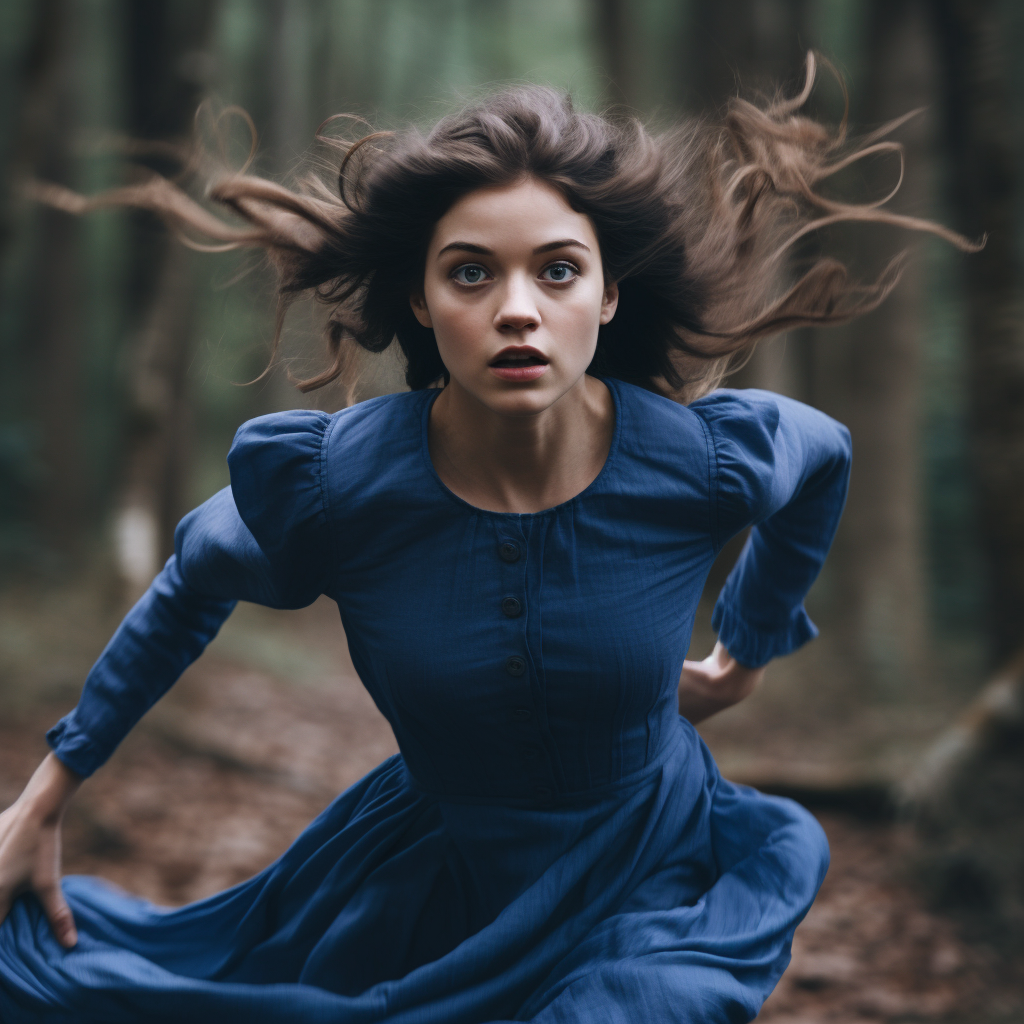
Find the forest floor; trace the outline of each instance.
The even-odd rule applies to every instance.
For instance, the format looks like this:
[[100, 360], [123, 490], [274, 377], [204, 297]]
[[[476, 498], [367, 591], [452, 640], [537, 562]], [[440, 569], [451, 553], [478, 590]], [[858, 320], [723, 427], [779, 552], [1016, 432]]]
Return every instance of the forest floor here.
[[[257, 609], [241, 609], [212, 647], [119, 749], [110, 764], [85, 784], [69, 816], [65, 836], [65, 871], [98, 875], [161, 904], [178, 904], [202, 897], [245, 879], [274, 859], [335, 795], [397, 749], [392, 734], [356, 678], [333, 607], [322, 603], [289, 619], [286, 629]], [[795, 937], [792, 963], [757, 1020], [777, 1024], [932, 1022], [936, 1024], [1007, 1024], [1024, 1020], [1024, 960], [1010, 957], [955, 920], [929, 908], [909, 869], [912, 835], [872, 802], [834, 803], [819, 799], [815, 809], [832, 845], [832, 865], [819, 897]], [[78, 672], [96, 651], [80, 652], [71, 634], [86, 610], [69, 607], [48, 610], [69, 625], [50, 646], [49, 679], [32, 681], [32, 700], [12, 682], [25, 676], [27, 662], [17, 654], [45, 649], [30, 635], [0, 646], [0, 776], [0, 808], [14, 798], [44, 751], [43, 731], [75, 702], [72, 691], [56, 677]], [[751, 715], [724, 717], [706, 735], [727, 773], [730, 762], [749, 779], [752, 764], [763, 777], [786, 779], [799, 731], [766, 728], [771, 709]], [[805, 736], [796, 777], [817, 767], [828, 776], [824, 752], [830, 738]]]

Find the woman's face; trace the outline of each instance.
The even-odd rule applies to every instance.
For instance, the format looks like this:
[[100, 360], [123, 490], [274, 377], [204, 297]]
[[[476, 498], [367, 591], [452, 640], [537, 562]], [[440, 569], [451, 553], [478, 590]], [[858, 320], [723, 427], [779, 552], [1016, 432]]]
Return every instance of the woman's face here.
[[617, 285], [605, 282], [597, 238], [590, 218], [573, 210], [551, 185], [528, 177], [511, 186], [477, 190], [458, 200], [436, 224], [427, 252], [422, 293], [410, 298], [419, 323], [434, 330], [440, 354], [454, 384], [494, 411], [505, 415], [528, 415], [544, 411], [581, 382], [596, 349], [599, 326], [611, 320], [617, 304]]

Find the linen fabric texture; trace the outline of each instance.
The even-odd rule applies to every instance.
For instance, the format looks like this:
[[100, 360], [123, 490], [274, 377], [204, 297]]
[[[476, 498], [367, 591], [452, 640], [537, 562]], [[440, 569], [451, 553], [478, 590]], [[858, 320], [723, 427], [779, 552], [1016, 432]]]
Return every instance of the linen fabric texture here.
[[401, 750], [336, 799], [274, 864], [241, 885], [183, 908], [159, 908], [88, 877], [67, 877], [63, 885], [81, 936], [71, 952], [58, 946], [34, 897], [21, 897], [0, 929], [0, 1019], [6, 1024], [159, 1022], [392, 1024], [740, 1022], [752, 1019], [788, 963], [791, 938], [823, 880], [829, 853], [821, 828], [799, 805], [724, 781], [694, 728], [678, 714], [677, 686], [702, 588], [715, 556], [730, 537], [754, 527], [713, 611], [718, 637], [739, 662], [754, 667], [790, 652], [816, 634], [802, 604], [831, 543], [846, 496], [851, 447], [846, 429], [810, 407], [763, 391], [717, 391], [687, 407], [610, 378], [616, 420], [611, 448], [600, 475], [574, 499], [534, 515], [475, 509], [446, 488], [431, 465], [426, 432], [435, 391], [402, 392], [338, 412], [292, 411], [254, 419], [240, 429], [228, 457], [232, 484], [184, 518], [176, 533], [176, 553], [121, 625], [87, 679], [81, 701], [47, 736], [59, 759], [83, 777], [92, 773], [209, 642], [238, 600], [296, 609], [325, 594], [337, 602], [355, 668], [394, 732]]

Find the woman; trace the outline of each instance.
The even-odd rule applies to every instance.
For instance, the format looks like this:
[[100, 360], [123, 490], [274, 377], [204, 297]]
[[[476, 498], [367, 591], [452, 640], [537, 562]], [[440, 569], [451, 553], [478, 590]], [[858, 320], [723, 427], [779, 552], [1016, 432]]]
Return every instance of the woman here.
[[[343, 373], [351, 341], [377, 352], [398, 339], [411, 389], [330, 414], [294, 410], [245, 423], [228, 455], [232, 483], [178, 525], [175, 553], [91, 670], [79, 706], [47, 735], [53, 749], [0, 826], [0, 1019], [20, 1021], [598, 1022], [748, 1021], [786, 968], [792, 935], [823, 879], [829, 855], [821, 828], [798, 805], [725, 782], [691, 724], [743, 698], [760, 682], [764, 665], [815, 635], [801, 602], [824, 561], [845, 500], [851, 447], [846, 430], [815, 410], [765, 392], [713, 391], [727, 358], [782, 327], [844, 320], [880, 302], [894, 278], [856, 290], [833, 260], [817, 263], [780, 299], [770, 295], [788, 241], [822, 221], [899, 217], [818, 199], [812, 185], [839, 165], [841, 140], [796, 113], [813, 81], [813, 62], [802, 97], [764, 110], [735, 102], [724, 131], [701, 127], [654, 139], [637, 124], [581, 114], [548, 90], [507, 91], [440, 122], [429, 136], [373, 137], [347, 149], [336, 196], [320, 185], [296, 193], [245, 174], [224, 175], [211, 192], [249, 223], [229, 228], [160, 179], [97, 200], [147, 205], [222, 242], [265, 246], [281, 269], [283, 303], [309, 289], [330, 305], [332, 368], [302, 386], [315, 387]], [[274, 865], [233, 889], [178, 910], [159, 909], [87, 878], [59, 879], [59, 821], [74, 791], [212, 638], [238, 599], [294, 609], [323, 594], [337, 601], [355, 665], [402, 749], [337, 799]], [[754, 530], [714, 610], [718, 644], [706, 662], [683, 662], [703, 581], [724, 541], [751, 524]], [[90, 204], [54, 190], [49, 199], [78, 210]]]

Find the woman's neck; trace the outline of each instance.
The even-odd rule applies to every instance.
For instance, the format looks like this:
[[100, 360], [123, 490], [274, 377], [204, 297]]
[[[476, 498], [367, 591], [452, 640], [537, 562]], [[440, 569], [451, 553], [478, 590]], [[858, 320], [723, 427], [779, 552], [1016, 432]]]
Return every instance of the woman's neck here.
[[441, 480], [452, 492], [476, 507], [498, 512], [533, 513], [561, 504], [584, 490], [598, 475], [607, 458], [614, 429], [614, 403], [608, 388], [598, 379], [586, 376], [550, 408], [528, 416], [508, 416], [495, 413], [454, 382], [447, 386], [432, 406], [429, 425], [430, 458]]

